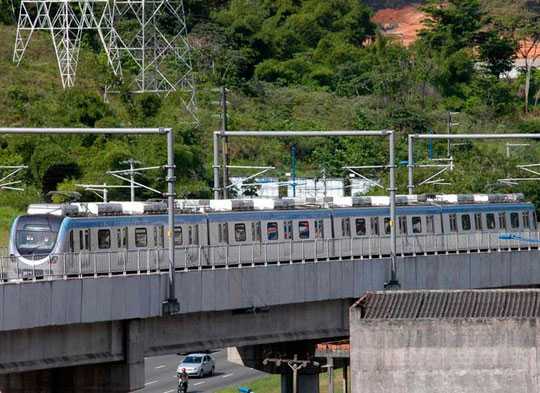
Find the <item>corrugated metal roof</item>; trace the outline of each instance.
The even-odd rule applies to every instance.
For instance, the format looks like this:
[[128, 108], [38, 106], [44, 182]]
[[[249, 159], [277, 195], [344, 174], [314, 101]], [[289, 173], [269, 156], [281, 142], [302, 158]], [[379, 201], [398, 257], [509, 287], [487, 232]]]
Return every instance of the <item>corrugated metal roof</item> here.
[[473, 290], [393, 291], [366, 293], [353, 307], [361, 309], [362, 319], [445, 319], [458, 318], [462, 319], [471, 318], [540, 318], [540, 289], [499, 289], [495, 290]]

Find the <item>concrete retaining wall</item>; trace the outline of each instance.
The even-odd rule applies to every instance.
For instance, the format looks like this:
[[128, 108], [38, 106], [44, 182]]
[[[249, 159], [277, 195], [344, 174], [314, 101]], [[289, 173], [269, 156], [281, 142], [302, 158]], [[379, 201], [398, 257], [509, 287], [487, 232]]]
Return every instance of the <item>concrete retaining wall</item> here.
[[356, 393], [486, 393], [501, 392], [524, 393], [540, 392], [538, 377], [540, 362], [538, 347], [540, 335], [538, 320], [402, 320], [361, 320], [359, 309], [352, 309], [351, 314], [351, 354], [352, 390]]

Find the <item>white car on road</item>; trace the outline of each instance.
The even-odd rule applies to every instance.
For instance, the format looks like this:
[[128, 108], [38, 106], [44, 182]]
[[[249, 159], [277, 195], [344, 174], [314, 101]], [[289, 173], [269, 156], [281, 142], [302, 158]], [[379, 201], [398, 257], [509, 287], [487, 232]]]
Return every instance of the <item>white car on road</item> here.
[[182, 371], [184, 368], [189, 376], [203, 377], [208, 375], [213, 376], [215, 369], [215, 363], [214, 359], [210, 355], [202, 353], [194, 353], [186, 356], [178, 366], [177, 371], [179, 375]]

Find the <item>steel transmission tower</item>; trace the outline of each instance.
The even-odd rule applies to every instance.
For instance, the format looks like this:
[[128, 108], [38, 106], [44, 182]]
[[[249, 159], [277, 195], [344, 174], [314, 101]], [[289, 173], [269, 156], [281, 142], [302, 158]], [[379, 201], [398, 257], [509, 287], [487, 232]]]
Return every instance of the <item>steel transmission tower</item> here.
[[134, 78], [131, 82], [131, 91], [137, 93], [149, 92], [154, 93], [166, 93], [183, 90], [186, 94], [182, 97], [186, 109], [197, 120], [195, 114], [196, 107], [195, 86], [183, 4], [183, 0], [21, 0], [13, 61], [19, 65], [34, 31], [39, 30], [50, 32], [55, 50], [63, 87], [68, 88], [74, 85], [82, 34], [84, 30], [96, 30], [107, 55], [109, 64], [114, 74], [124, 82], [128, 82], [129, 74], [134, 74]]
[[188, 41], [183, 0], [115, 0], [107, 11], [105, 17], [114, 28], [110, 30], [110, 35], [104, 34], [108, 53], [113, 69], [122, 79], [126, 79], [126, 64], [136, 74], [131, 87], [133, 92], [140, 93], [144, 92], [165, 93], [180, 91], [187, 93], [182, 99], [187, 110], [195, 117], [196, 104], [195, 89], [191, 59], [191, 49]]
[[63, 88], [73, 87], [78, 63], [82, 32], [86, 29], [96, 29], [100, 24], [101, 17], [96, 18], [96, 6], [103, 10], [108, 0], [21, 0], [13, 59], [19, 66], [24, 56], [25, 52], [34, 32], [38, 30], [50, 32], [54, 47]]

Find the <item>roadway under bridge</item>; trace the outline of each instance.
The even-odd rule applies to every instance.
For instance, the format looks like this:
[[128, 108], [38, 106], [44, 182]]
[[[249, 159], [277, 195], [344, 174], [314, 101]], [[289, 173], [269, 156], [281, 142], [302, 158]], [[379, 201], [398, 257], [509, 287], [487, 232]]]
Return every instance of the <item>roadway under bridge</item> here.
[[[144, 387], [144, 357], [222, 347], [238, 347], [241, 360], [252, 367], [263, 368], [262, 359], [278, 352], [281, 356], [288, 351], [314, 353], [316, 343], [349, 335], [349, 306], [367, 291], [382, 290], [390, 275], [390, 259], [382, 259], [338, 260], [249, 267], [176, 272], [175, 278], [178, 298], [181, 306], [180, 315], [162, 316], [162, 301], [166, 298], [167, 276], [162, 274], [149, 274], [0, 284], [0, 391], [14, 392], [39, 391], [88, 392], [93, 391], [126, 392]], [[484, 253], [414, 256], [398, 259], [398, 275], [403, 289], [458, 289], [532, 286], [540, 284], [540, 250], [521, 250]], [[302, 376], [308, 380], [317, 380], [318, 373]]]

